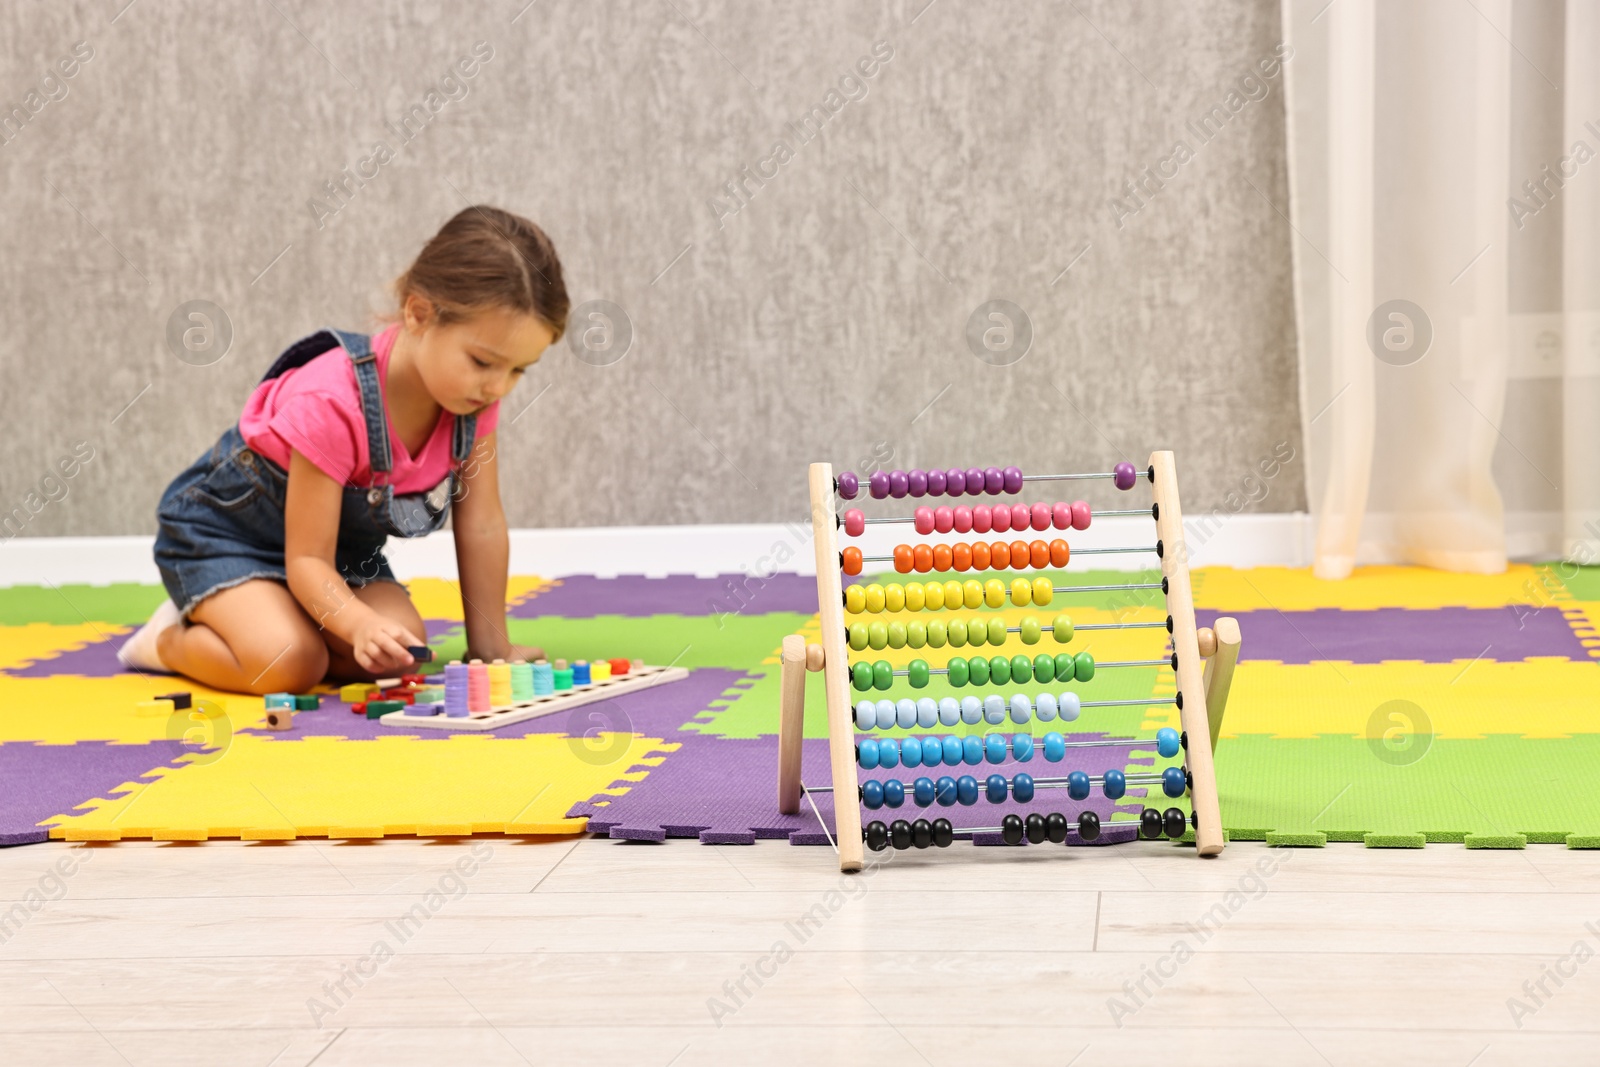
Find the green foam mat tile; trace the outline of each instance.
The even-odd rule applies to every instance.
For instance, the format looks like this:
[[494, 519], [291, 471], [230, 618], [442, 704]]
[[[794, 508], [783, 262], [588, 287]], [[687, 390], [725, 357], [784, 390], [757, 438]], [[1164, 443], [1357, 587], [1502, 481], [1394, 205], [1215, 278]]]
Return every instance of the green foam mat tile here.
[[1426, 839], [1424, 835], [1419, 833], [1411, 834], [1387, 834], [1369, 833], [1364, 835], [1363, 842], [1367, 848], [1406, 849], [1420, 849], [1426, 847]]
[[1527, 836], [1522, 834], [1467, 834], [1464, 844], [1467, 849], [1525, 849], [1528, 843]]
[[168, 595], [160, 584], [117, 583], [106, 585], [67, 584], [58, 586], [26, 585], [0, 587], [0, 625], [15, 626], [39, 623], [70, 625], [92, 622], [137, 625], [144, 623]]

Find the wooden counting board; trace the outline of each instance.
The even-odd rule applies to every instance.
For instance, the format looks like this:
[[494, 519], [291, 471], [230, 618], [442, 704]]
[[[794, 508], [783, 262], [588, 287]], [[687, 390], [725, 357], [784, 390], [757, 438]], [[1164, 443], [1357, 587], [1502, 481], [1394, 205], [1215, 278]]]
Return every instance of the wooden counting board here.
[[430, 716], [409, 714], [409, 709], [383, 715], [378, 719], [383, 725], [398, 728], [482, 732], [549, 715], [687, 678], [689, 670], [680, 667], [645, 666], [632, 669], [626, 674], [579, 685], [521, 702], [492, 706], [489, 711], [476, 713], [465, 717], [447, 717], [443, 712]]

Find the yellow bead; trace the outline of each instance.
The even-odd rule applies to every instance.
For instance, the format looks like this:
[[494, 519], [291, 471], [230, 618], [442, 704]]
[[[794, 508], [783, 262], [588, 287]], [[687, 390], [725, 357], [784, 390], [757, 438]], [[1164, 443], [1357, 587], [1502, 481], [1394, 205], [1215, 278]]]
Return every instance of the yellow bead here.
[[906, 605], [905, 590], [900, 583], [891, 583], [885, 587], [884, 596], [885, 610], [892, 612], [898, 612], [904, 610]]
[[1028, 606], [1032, 600], [1032, 583], [1026, 578], [1018, 577], [1011, 583], [1011, 598], [1014, 606]]
[[1040, 576], [1034, 579], [1033, 583], [1032, 596], [1033, 603], [1040, 606], [1045, 606], [1051, 603], [1054, 593], [1052, 582], [1049, 578]]
[[845, 608], [848, 613], [859, 614], [865, 609], [865, 591], [860, 585], [851, 585], [845, 591]]
[[866, 611], [870, 613], [881, 613], [885, 607], [885, 590], [882, 585], [875, 583], [866, 586], [865, 597]]
[[1006, 642], [1008, 634], [1005, 619], [998, 617], [990, 619], [988, 623], [988, 633], [989, 644], [996, 646], [1002, 646]]
[[922, 611], [925, 606], [925, 589], [923, 585], [918, 583], [912, 583], [905, 586], [903, 596], [905, 609], [914, 612]]
[[949, 580], [944, 583], [944, 605], [946, 610], [955, 610], [962, 606], [964, 599], [964, 592], [962, 582], [955, 580]]
[[970, 609], [976, 609], [984, 603], [984, 585], [974, 578], [965, 582], [962, 587], [965, 606]]
[[991, 608], [999, 608], [1005, 606], [1006, 602], [1007, 592], [1005, 583], [999, 579], [989, 579], [983, 586], [983, 602]]
[[942, 610], [945, 604], [945, 589], [942, 583], [934, 581], [925, 584], [925, 605], [928, 610]]

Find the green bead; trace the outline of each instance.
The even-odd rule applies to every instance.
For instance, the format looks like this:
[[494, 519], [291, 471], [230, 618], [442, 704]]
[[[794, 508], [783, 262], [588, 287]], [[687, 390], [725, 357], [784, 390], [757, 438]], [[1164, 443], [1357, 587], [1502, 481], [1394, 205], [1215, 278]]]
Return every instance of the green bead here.
[[986, 620], [980, 619], [971, 619], [966, 624], [967, 643], [973, 647], [981, 647], [988, 641], [988, 629]]
[[1003, 646], [1007, 639], [1007, 629], [1004, 618], [996, 617], [988, 621], [988, 636], [989, 644], [998, 647]]
[[872, 666], [873, 686], [880, 691], [887, 690], [892, 687], [894, 678], [893, 666], [887, 661], [878, 659]]
[[967, 645], [968, 635], [966, 623], [958, 618], [948, 622], [948, 642], [951, 647], [959, 648]]
[[868, 643], [873, 650], [881, 650], [887, 647], [889, 639], [889, 633], [887, 625], [880, 621], [872, 621], [868, 626]]
[[946, 645], [948, 634], [945, 622], [941, 620], [932, 620], [927, 625], [927, 644], [933, 648], [941, 648]]
[[865, 661], [857, 661], [851, 665], [851, 674], [853, 688], [858, 691], [866, 691], [872, 689], [874, 674], [872, 665]]
[[913, 649], [922, 649], [927, 642], [927, 626], [920, 619], [906, 624], [906, 644]]
[[990, 661], [981, 656], [972, 656], [968, 661], [968, 672], [971, 685], [985, 685], [990, 683]]
[[921, 689], [927, 687], [929, 680], [929, 666], [926, 661], [919, 658], [911, 660], [908, 666], [908, 676], [909, 684], [914, 688]]
[[1011, 681], [1011, 662], [1007, 657], [997, 655], [989, 660], [990, 680], [995, 684], [1006, 684]]
[[1023, 654], [1017, 654], [1011, 658], [1011, 674], [1014, 682], [1023, 683], [1033, 680], [1033, 661], [1027, 656]]
[[967, 661], [960, 657], [950, 659], [947, 665], [947, 679], [952, 687], [959, 688], [966, 686], [969, 681], [969, 670]]
[[851, 623], [848, 629], [849, 641], [849, 647], [854, 650], [859, 651], [866, 649], [869, 643], [869, 629], [867, 625], [862, 623]]
[[1029, 616], [1020, 623], [1020, 636], [1023, 643], [1029, 645], [1037, 644], [1041, 639], [1042, 630], [1037, 618]]
[[1057, 644], [1065, 644], [1070, 642], [1073, 636], [1073, 625], [1069, 616], [1063, 613], [1055, 617], [1052, 624], [1052, 634]]
[[1086, 682], [1094, 678], [1095, 664], [1093, 659], [1088, 652], [1081, 652], [1076, 655], [1074, 665], [1074, 675], [1077, 681]]
[[1074, 677], [1075, 669], [1075, 657], [1070, 653], [1062, 652], [1055, 657], [1054, 674], [1056, 680], [1065, 681]]
[[888, 644], [891, 649], [902, 649], [907, 643], [907, 634], [904, 622], [895, 621], [888, 624]]
[[1048, 654], [1041, 653], [1034, 658], [1033, 663], [1034, 680], [1039, 682], [1046, 683], [1053, 681], [1055, 677], [1055, 658]]

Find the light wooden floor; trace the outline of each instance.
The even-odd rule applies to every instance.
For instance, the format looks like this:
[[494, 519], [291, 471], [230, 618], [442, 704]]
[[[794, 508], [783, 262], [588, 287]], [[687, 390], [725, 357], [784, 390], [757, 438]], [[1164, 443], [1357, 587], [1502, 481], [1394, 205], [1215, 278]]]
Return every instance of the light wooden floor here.
[[[1159, 843], [1104, 849], [971, 849], [899, 854], [873, 874], [843, 880], [827, 850], [768, 842], [752, 847], [492, 839], [460, 842], [39, 846], [0, 851], [0, 901], [38, 904], [0, 945], [0, 1063], [11, 1064], [592, 1064], [1073, 1064], [1471, 1065], [1600, 1063], [1600, 855], [1544, 846], [1521, 852], [1467, 852], [1461, 848], [1278, 850], [1236, 843], [1216, 862]], [[1560, 965], [1568, 973], [1539, 1005], [1522, 989]], [[397, 932], [396, 922], [418, 903], [426, 917]], [[1534, 1012], [1515, 1021], [1506, 1002], [1516, 996]], [[58, 882], [48, 874], [62, 860], [73, 873]]]

